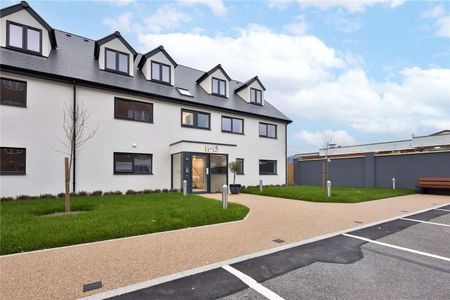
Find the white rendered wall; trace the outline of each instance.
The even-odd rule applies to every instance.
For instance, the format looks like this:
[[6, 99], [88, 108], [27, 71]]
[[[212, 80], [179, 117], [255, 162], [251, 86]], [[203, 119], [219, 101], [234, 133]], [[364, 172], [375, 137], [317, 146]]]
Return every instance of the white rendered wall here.
[[48, 57], [52, 48], [51, 45], [48, 31], [33, 17], [25, 10], [22, 10], [15, 13], [6, 16], [2, 18], [0, 22], [1, 26], [0, 37], [0, 47], [6, 47], [6, 29], [7, 31], [6, 20], [26, 25], [37, 28], [42, 30], [42, 56]]
[[[236, 182], [245, 185], [257, 185], [260, 178], [267, 184], [285, 184], [285, 124], [242, 115], [218, 112], [212, 110], [153, 100], [146, 98], [77, 86], [77, 101], [85, 107], [90, 115], [88, 128], [99, 127], [96, 134], [77, 155], [76, 172], [77, 191], [87, 191], [100, 190], [105, 191], [118, 190], [125, 191], [129, 189], [140, 190], [144, 189], [171, 188], [171, 149], [170, 144], [182, 140], [191, 140], [214, 143], [237, 144], [236, 147], [219, 147], [219, 153], [228, 154], [229, 162], [239, 158], [244, 158], [244, 175], [238, 175]], [[15, 196], [19, 194], [38, 195], [42, 193], [57, 193], [63, 191], [63, 154], [52, 149], [60, 147], [56, 136], [62, 136], [63, 103], [72, 104], [72, 85], [61, 84], [43, 80], [3, 73], [2, 76], [27, 81], [28, 108], [24, 108], [0, 105], [1, 133], [0, 147], [23, 147], [27, 149], [27, 157], [26, 176], [0, 176], [0, 184], [1, 196]], [[113, 175], [113, 152], [149, 153], [153, 154], [153, 175]], [[114, 96], [154, 103], [154, 124], [114, 119]], [[193, 109], [211, 113], [211, 130], [205, 130], [181, 127], [180, 121], [181, 108]], [[245, 135], [221, 133], [221, 115], [240, 117], [244, 119]], [[258, 125], [260, 121], [277, 124], [277, 139], [260, 138]], [[277, 160], [278, 175], [259, 175], [259, 159]], [[198, 151], [205, 152], [204, 144], [198, 144]], [[228, 179], [232, 180], [231, 172]]]
[[224, 75], [220, 69], [218, 69], [205, 79], [201, 82], [200, 81], [200, 86], [209, 94], [213, 93], [212, 92], [212, 77], [213, 77], [224, 80], [226, 83], [226, 97], [229, 97], [229, 82], [225, 75]]
[[250, 96], [251, 88], [261, 90], [262, 96], [262, 105], [264, 105], [264, 90], [256, 80], [246, 88], [238, 92], [237, 94], [247, 102], [250, 103], [251, 101], [251, 94]]
[[155, 54], [147, 59], [142, 68], [142, 71], [144, 75], [147, 80], [151, 80], [151, 62], [152, 60], [158, 62], [163, 63], [167, 65], [170, 65], [171, 79], [171, 84], [175, 86], [175, 71], [174, 66], [161, 51]]
[[133, 65], [134, 57], [130, 50], [117, 38], [114, 39], [101, 45], [99, 51], [99, 56], [98, 60], [99, 64], [99, 68], [103, 70], [105, 69], [105, 48], [110, 48], [108, 49], [116, 50], [129, 54], [129, 71], [130, 71], [129, 75], [132, 76], [134, 75], [134, 63]]

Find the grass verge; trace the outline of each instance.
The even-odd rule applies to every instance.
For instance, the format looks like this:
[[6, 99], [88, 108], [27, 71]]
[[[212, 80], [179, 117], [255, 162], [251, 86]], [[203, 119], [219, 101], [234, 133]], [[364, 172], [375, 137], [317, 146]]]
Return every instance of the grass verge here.
[[120, 195], [77, 197], [72, 198], [72, 210], [85, 212], [77, 214], [49, 216], [49, 214], [64, 211], [64, 199], [50, 199], [28, 200], [4, 201], [0, 203], [0, 255], [34, 250], [64, 246], [137, 235], [238, 220], [243, 219], [250, 209], [246, 207], [235, 203], [229, 203], [228, 209], [222, 209], [221, 202], [195, 195], [189, 195], [184, 197], [179, 193], [162, 193], [147, 195]]
[[352, 203], [374, 200], [417, 193], [415, 190], [405, 189], [398, 189], [394, 190], [390, 189], [372, 188], [335, 187], [332, 188], [332, 194], [330, 198], [327, 197], [325, 192], [321, 186], [283, 186], [279, 187], [264, 187], [261, 193], [258, 188], [250, 188], [242, 189], [241, 192], [245, 193], [283, 198], [316, 202]]

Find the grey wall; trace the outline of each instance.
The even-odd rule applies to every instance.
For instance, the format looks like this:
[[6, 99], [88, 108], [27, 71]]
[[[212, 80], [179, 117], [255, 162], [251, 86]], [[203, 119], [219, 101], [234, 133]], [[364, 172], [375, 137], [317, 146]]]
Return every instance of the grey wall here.
[[[392, 188], [392, 178], [396, 178], [396, 186], [399, 188], [415, 188], [416, 186], [418, 177], [450, 177], [450, 152], [427, 152], [426, 153], [395, 155], [386, 155], [380, 156], [368, 154], [364, 157], [332, 159], [329, 165], [329, 179], [337, 186], [372, 187]], [[321, 185], [322, 177], [322, 165], [324, 160], [294, 160], [294, 180], [296, 184], [307, 185]]]

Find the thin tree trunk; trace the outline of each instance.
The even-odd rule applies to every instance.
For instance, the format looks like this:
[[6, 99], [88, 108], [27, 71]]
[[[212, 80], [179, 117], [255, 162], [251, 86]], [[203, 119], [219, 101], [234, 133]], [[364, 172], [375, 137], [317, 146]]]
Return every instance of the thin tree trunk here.
[[67, 157], [64, 158], [65, 168], [65, 211], [66, 213], [70, 212], [70, 177], [69, 158]]

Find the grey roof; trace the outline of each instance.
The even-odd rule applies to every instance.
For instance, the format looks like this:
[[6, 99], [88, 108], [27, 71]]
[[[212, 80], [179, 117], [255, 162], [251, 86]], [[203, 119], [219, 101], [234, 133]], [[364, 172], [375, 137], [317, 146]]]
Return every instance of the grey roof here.
[[256, 76], [252, 78], [238, 87], [236, 88], [234, 92], [236, 93], [245, 88], [249, 86], [256, 80], [265, 92], [266, 89], [259, 79], [258, 76]]
[[98, 59], [99, 55], [100, 46], [116, 38], [118, 38], [129, 51], [133, 54], [135, 60], [137, 53], [134, 49], [121, 35], [119, 31], [115, 31], [115, 32], [101, 39], [96, 41], [94, 48], [94, 57]]
[[204, 73], [202, 73], [204, 74], [195, 81], [198, 83], [200, 83], [217, 70], [221, 70], [221, 71], [225, 77], [226, 77], [228, 81], [231, 81], [231, 79], [222, 67], [221, 64], [219, 64], [217, 65], [208, 71]]
[[145, 63], [146, 59], [147, 59], [152, 56], [161, 51], [172, 64], [175, 67], [179, 66], [178, 65], [175, 61], [167, 52], [162, 45], [161, 45], [156, 48], [143, 55], [138, 65], [139, 70]]
[[[95, 41], [59, 30], [55, 30], [58, 48], [52, 50], [48, 58], [24, 53], [1, 47], [0, 67], [4, 70], [27, 73], [69, 81], [76, 80], [79, 85], [91, 85], [154, 97], [163, 100], [180, 102], [187, 105], [204, 106], [227, 111], [231, 111], [290, 122], [291, 120], [266, 101], [264, 106], [253, 105], [248, 103], [233, 92], [228, 99], [208, 94], [195, 81], [206, 73], [180, 64], [175, 69], [175, 86], [160, 84], [146, 80], [142, 72], [136, 67], [142, 54], [137, 55], [134, 66], [134, 77], [117, 74], [99, 69], [98, 61], [94, 57]], [[188, 97], [180, 95], [175, 87], [188, 89], [193, 97]], [[240, 82], [232, 80], [230, 84], [230, 90], [232, 91], [239, 86]]]

